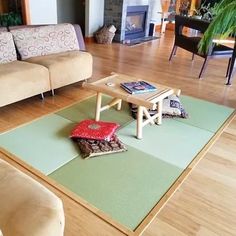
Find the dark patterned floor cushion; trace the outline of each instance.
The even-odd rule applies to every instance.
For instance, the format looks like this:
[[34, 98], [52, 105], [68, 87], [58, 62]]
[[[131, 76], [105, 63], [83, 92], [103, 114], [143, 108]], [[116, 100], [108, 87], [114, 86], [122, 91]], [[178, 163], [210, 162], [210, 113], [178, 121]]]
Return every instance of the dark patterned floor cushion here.
[[83, 158], [88, 159], [86, 158], [104, 155], [114, 153], [122, 152], [127, 151], [126, 147], [124, 145], [118, 138], [116, 135], [113, 135], [113, 136], [110, 141], [103, 141], [87, 139], [76, 139], [75, 141], [78, 145], [81, 152]]
[[189, 117], [183, 106], [178, 96], [174, 95], [171, 95], [163, 100], [163, 110], [162, 112], [163, 116], [175, 116], [185, 118]]
[[[163, 105], [162, 116], [165, 118], [172, 117], [176, 117], [187, 118], [188, 116], [188, 115], [180, 101], [179, 97], [175, 95], [171, 95], [163, 100]], [[137, 112], [137, 106], [133, 104], [130, 104], [132, 115], [136, 120]], [[149, 110], [149, 113], [151, 116], [157, 113], [157, 110]]]
[[111, 122], [98, 121], [90, 120], [84, 120], [75, 126], [71, 133], [70, 137], [73, 138], [82, 138], [86, 139], [103, 140], [109, 141], [119, 126], [119, 124]]

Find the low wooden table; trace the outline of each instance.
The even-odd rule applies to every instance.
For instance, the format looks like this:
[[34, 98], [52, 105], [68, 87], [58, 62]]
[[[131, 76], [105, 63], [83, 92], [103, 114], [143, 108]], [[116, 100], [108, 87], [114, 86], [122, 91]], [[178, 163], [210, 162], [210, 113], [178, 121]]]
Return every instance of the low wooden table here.
[[[111, 73], [112, 75], [104, 78], [95, 82], [90, 83], [86, 82], [83, 83], [83, 87], [93, 90], [97, 92], [97, 96], [96, 109], [95, 119], [97, 122], [100, 118], [100, 114], [101, 112], [110, 108], [113, 106], [117, 105], [117, 110], [121, 110], [122, 100], [136, 105], [138, 106], [137, 121], [137, 138], [140, 139], [142, 138], [142, 129], [145, 125], [150, 124], [155, 124], [155, 120], [159, 126], [162, 122], [162, 109], [163, 99], [170, 95], [174, 94], [180, 95], [180, 89], [175, 89], [152, 82], [148, 82], [153, 85], [157, 88], [157, 91], [140, 94], [130, 94], [120, 87], [120, 83], [126, 82], [139, 81], [139, 79], [122, 74]], [[102, 107], [102, 94], [106, 94], [114, 98], [106, 105]], [[157, 114], [150, 116], [148, 109], [157, 109]], [[143, 116], [147, 117], [143, 120]], [[110, 83], [113, 86], [109, 86]]]

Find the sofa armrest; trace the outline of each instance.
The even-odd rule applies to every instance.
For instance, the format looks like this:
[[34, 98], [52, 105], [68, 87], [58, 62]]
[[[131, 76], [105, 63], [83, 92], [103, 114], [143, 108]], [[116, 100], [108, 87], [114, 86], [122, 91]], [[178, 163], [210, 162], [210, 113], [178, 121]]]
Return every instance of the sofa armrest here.
[[79, 45], [81, 51], [86, 51], [84, 40], [83, 35], [81, 29], [81, 27], [77, 24], [73, 24], [76, 34]]
[[22, 235], [39, 236], [43, 235], [52, 236], [63, 236], [65, 220], [62, 202], [58, 197], [45, 187], [33, 179], [22, 172], [1, 159], [0, 160], [0, 212], [0, 225], [3, 235]]

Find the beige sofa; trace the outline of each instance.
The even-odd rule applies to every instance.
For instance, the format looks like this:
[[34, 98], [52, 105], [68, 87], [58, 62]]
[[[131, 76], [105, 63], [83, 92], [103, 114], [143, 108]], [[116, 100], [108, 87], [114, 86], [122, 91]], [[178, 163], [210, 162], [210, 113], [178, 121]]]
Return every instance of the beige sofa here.
[[[47, 91], [51, 90], [54, 95], [54, 89], [80, 81], [91, 77], [92, 73], [92, 55], [84, 51], [84, 44], [82, 35], [78, 25], [74, 26], [70, 24], [58, 24], [60, 25], [38, 26], [23, 26], [10, 28], [10, 33], [2, 32], [0, 34], [0, 48], [3, 44], [6, 52], [0, 54], [0, 107], [38, 94], [42, 94]], [[8, 45], [6, 48], [5, 45], [4, 38], [8, 37]], [[16, 58], [16, 48], [17, 50], [20, 61]], [[16, 47], [14, 49], [13, 41]]]
[[0, 90], [0, 107], [21, 100], [50, 90], [49, 72], [46, 68], [40, 65], [19, 61], [17, 59], [16, 51], [11, 33], [7, 32], [2, 32], [0, 35]]
[[89, 78], [92, 74], [92, 57], [89, 53], [85, 52], [75, 51], [66, 52], [44, 56], [34, 57], [27, 59], [26, 62], [28, 62], [44, 66], [49, 70], [50, 76], [50, 84], [52, 92], [54, 93], [54, 89], [56, 89], [64, 86], [70, 84]]
[[1, 159], [0, 160], [0, 236], [2, 231], [3, 236], [63, 236], [65, 221], [62, 201], [55, 195], [43, 186], [31, 178]]

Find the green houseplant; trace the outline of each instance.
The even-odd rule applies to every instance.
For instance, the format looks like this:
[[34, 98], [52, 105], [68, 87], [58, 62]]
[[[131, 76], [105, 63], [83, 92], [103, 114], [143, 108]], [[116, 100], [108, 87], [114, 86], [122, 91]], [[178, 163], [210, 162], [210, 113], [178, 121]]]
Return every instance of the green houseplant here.
[[0, 17], [0, 26], [8, 27], [9, 26], [21, 25], [22, 23], [22, 18], [20, 13], [16, 12], [11, 12], [9, 13], [1, 14]]
[[208, 28], [205, 32], [199, 44], [199, 51], [203, 53], [207, 52], [214, 38], [223, 39], [227, 38], [227, 37], [231, 36], [235, 37], [236, 35], [236, 0], [222, 0], [222, 1], [214, 6], [214, 9], [215, 15]]

